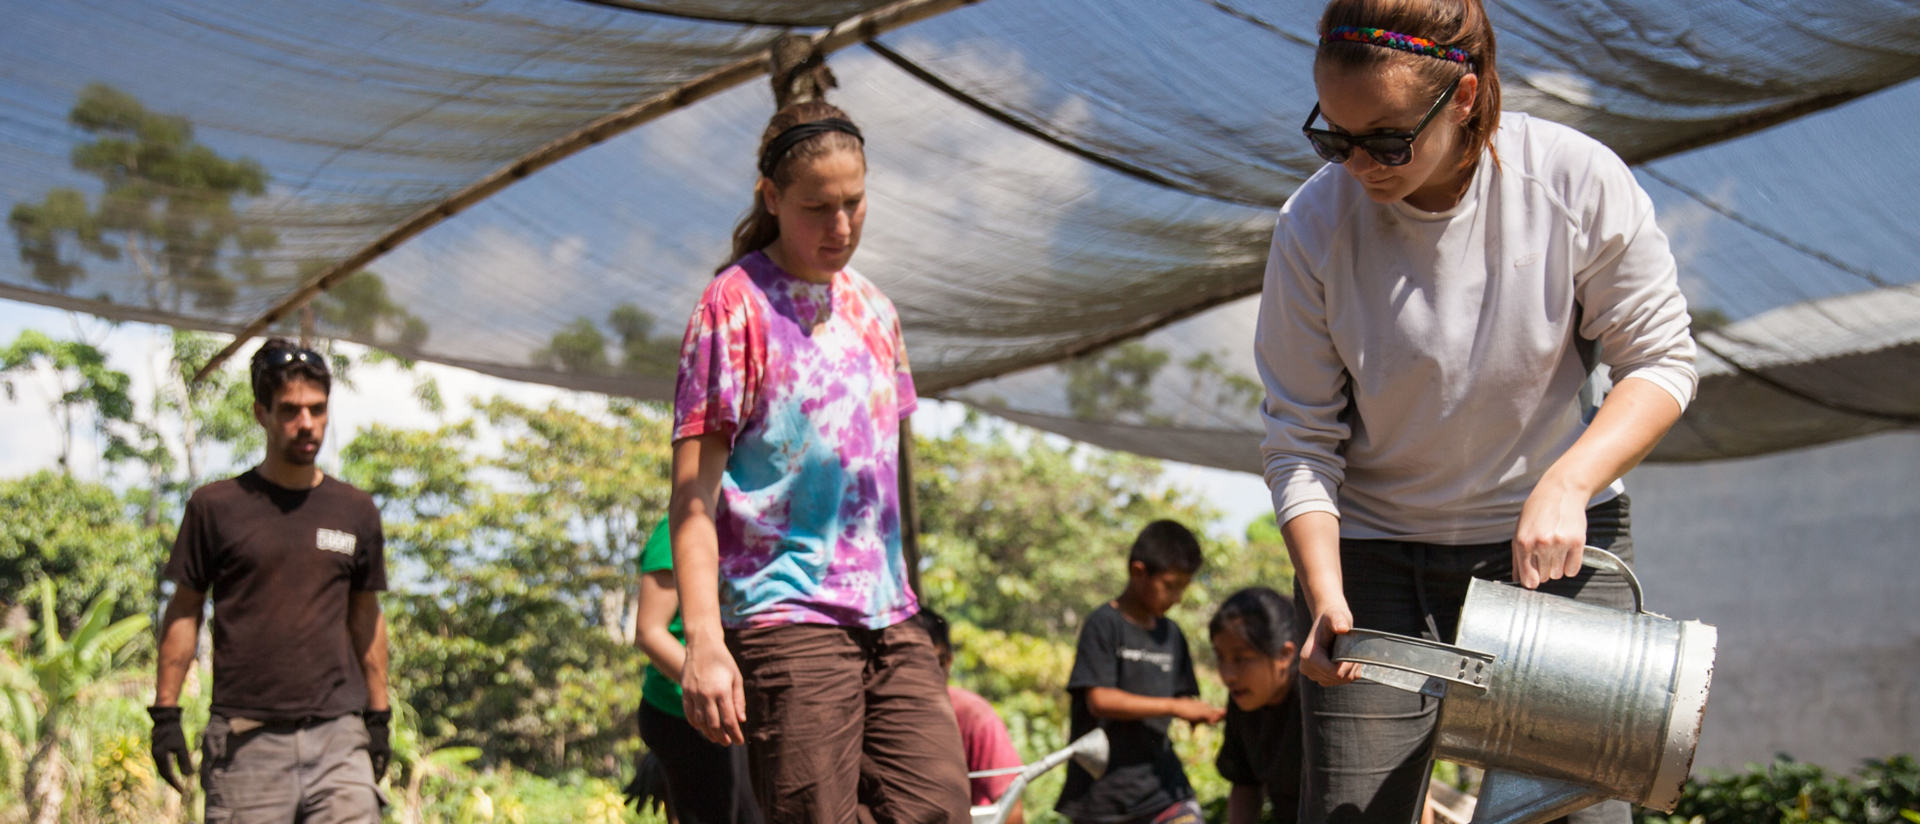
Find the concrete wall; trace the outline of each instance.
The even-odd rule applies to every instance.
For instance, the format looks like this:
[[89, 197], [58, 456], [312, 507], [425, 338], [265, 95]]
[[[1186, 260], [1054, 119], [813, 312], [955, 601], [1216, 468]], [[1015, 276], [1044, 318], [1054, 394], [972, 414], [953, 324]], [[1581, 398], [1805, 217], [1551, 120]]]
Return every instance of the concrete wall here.
[[1696, 767], [1731, 768], [1784, 751], [1799, 759], [1851, 770], [1863, 758], [1920, 752], [1920, 435], [1909, 431], [1761, 458], [1703, 464], [1648, 465], [1630, 474], [1637, 562], [1653, 612], [1715, 624], [1720, 632], [1718, 664]]

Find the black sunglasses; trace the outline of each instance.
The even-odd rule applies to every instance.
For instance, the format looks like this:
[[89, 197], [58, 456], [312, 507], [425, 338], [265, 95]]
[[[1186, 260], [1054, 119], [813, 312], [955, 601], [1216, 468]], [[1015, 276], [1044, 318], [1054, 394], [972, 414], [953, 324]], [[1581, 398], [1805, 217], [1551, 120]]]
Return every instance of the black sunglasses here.
[[1395, 167], [1407, 164], [1412, 159], [1412, 147], [1417, 137], [1454, 94], [1460, 82], [1458, 77], [1443, 93], [1411, 132], [1381, 131], [1360, 136], [1311, 127], [1320, 116], [1320, 107], [1317, 102], [1302, 129], [1319, 156], [1331, 163], [1343, 164], [1349, 160], [1355, 147], [1363, 150], [1380, 165]]
[[255, 365], [257, 370], [273, 369], [282, 367], [295, 362], [302, 362], [316, 369], [322, 373], [330, 375], [330, 368], [325, 359], [320, 353], [310, 349], [281, 349], [268, 354]]

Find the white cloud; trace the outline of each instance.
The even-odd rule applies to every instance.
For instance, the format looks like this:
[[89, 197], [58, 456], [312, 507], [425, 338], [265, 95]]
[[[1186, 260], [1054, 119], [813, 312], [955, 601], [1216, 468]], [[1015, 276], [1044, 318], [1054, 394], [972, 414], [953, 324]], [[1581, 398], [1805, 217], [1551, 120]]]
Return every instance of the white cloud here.
[[429, 346], [434, 351], [462, 359], [491, 360], [512, 365], [526, 364], [530, 352], [544, 345], [548, 336], [573, 318], [567, 307], [598, 306], [604, 300], [596, 291], [597, 282], [587, 276], [583, 257], [588, 240], [575, 234], [549, 239], [531, 238], [507, 224], [487, 222], [466, 233], [424, 237], [395, 251], [378, 265], [396, 299], [434, 324]]
[[[1722, 246], [1715, 243], [1711, 226], [1720, 216], [1707, 206], [1661, 183], [1642, 176], [1636, 176], [1650, 193], [1661, 195], [1656, 212], [1657, 223], [1668, 236], [1677, 267], [1680, 286], [1690, 305], [1695, 307], [1714, 306], [1719, 302], [1713, 295], [1713, 283], [1699, 274], [1705, 262], [1703, 258]], [[1737, 193], [1737, 180], [1724, 177], [1707, 195], [1713, 202], [1731, 206]]]

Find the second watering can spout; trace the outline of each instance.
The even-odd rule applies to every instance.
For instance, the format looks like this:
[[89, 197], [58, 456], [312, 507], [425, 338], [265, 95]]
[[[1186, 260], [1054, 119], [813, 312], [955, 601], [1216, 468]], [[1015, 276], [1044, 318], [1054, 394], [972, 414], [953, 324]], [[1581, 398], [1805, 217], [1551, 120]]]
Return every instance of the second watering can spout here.
[[1335, 637], [1334, 660], [1360, 663], [1362, 679], [1442, 698], [1435, 747], [1437, 757], [1487, 770], [1471, 824], [1534, 824], [1614, 797], [1666, 812], [1677, 804], [1694, 756], [1713, 669], [1718, 634], [1709, 624], [1676, 621], [1644, 611], [1641, 588], [1628, 567], [1612, 554], [1588, 546], [1583, 559], [1588, 566], [1621, 572], [1634, 592], [1635, 610], [1612, 609], [1491, 581], [1476, 580], [1470, 583], [1454, 645], [1359, 629]]

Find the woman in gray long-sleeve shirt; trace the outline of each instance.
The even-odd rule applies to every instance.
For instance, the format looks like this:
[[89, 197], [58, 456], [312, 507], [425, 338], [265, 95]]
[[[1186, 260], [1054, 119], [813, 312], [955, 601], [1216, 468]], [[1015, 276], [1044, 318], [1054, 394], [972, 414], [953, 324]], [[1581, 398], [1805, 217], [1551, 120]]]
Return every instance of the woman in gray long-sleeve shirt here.
[[[1689, 320], [1666, 237], [1656, 225], [1650, 200], [1618, 157], [1593, 139], [1558, 124], [1501, 110], [1492, 28], [1478, 0], [1333, 0], [1322, 20], [1314, 77], [1320, 101], [1305, 134], [1328, 162], [1280, 210], [1266, 277], [1256, 347], [1266, 398], [1265, 476], [1298, 573], [1303, 625], [1311, 627], [1302, 647], [1309, 761], [1300, 821], [1412, 821], [1425, 788], [1437, 701], [1354, 679], [1357, 667], [1328, 660], [1331, 637], [1354, 626], [1451, 640], [1467, 582], [1475, 577], [1508, 580], [1589, 601], [1620, 605], [1627, 597], [1623, 580], [1579, 568], [1582, 545], [1602, 545], [1631, 560], [1627, 500], [1619, 481], [1677, 420], [1696, 388]], [[1607, 365], [1613, 388], [1597, 411], [1586, 388], [1595, 363]], [[1575, 814], [1575, 820], [1626, 822], [1626, 805], [1615, 802]]]

